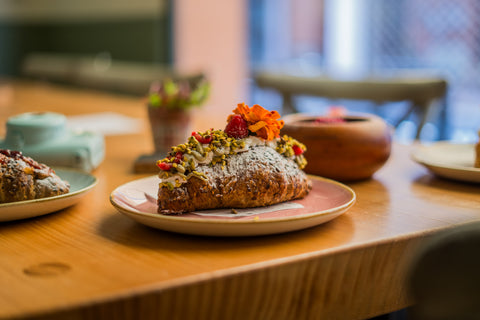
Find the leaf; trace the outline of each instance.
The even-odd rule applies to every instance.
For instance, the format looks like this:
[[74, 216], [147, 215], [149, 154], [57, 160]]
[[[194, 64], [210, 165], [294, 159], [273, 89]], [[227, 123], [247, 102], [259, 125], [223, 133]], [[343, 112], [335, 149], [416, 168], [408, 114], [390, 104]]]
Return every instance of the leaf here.
[[166, 80], [164, 84], [164, 91], [167, 96], [173, 96], [177, 94], [179, 90], [177, 85], [174, 81], [170, 80]]
[[153, 107], [160, 107], [162, 100], [158, 93], [152, 93], [149, 98], [149, 105]]

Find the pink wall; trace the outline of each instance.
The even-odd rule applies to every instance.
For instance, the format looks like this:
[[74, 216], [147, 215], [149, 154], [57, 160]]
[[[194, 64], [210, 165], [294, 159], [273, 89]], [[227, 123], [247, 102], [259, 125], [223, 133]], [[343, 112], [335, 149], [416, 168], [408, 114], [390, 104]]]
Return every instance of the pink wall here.
[[248, 52], [247, 33], [247, 2], [240, 0], [176, 0], [174, 4], [174, 51], [175, 66], [181, 73], [201, 71], [205, 72], [212, 84], [210, 100], [201, 108], [196, 110], [196, 119], [194, 125], [194, 129], [202, 131], [212, 127], [217, 129], [224, 128], [227, 115], [236, 107], [237, 102], [247, 102], [246, 91], [246, 79], [248, 74], [247, 56]]

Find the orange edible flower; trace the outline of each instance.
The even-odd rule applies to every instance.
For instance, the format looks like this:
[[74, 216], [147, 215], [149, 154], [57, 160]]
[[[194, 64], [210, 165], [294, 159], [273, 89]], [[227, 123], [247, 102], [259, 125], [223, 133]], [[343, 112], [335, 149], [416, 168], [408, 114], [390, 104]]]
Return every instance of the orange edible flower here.
[[[239, 103], [234, 111], [233, 109], [234, 114], [240, 114], [247, 123], [248, 125], [248, 129], [259, 137], [263, 138], [267, 140], [272, 140], [279, 136], [280, 130], [284, 125], [284, 120], [276, 120], [280, 118], [280, 114], [276, 111], [269, 111], [265, 109], [259, 105], [255, 104], [251, 108], [244, 103]], [[226, 121], [230, 121], [233, 116], [234, 115], [230, 115]]]

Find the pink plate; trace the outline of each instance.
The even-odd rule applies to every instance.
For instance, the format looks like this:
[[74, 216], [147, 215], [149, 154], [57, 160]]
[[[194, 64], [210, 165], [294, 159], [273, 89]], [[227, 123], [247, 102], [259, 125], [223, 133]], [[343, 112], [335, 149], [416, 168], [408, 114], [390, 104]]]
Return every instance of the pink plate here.
[[248, 236], [274, 234], [298, 230], [318, 225], [334, 219], [348, 210], [355, 202], [356, 196], [353, 190], [341, 183], [331, 180], [314, 176], [310, 176], [313, 186], [308, 196], [303, 199], [263, 208], [243, 209], [237, 209], [236, 215], [230, 210], [215, 210], [201, 211], [180, 215], [162, 215], [157, 213], [156, 196], [158, 188], [158, 177], [154, 176], [132, 181], [118, 187], [111, 193], [110, 200], [112, 204], [117, 210], [140, 223], [163, 230], [188, 234], [212, 236]]

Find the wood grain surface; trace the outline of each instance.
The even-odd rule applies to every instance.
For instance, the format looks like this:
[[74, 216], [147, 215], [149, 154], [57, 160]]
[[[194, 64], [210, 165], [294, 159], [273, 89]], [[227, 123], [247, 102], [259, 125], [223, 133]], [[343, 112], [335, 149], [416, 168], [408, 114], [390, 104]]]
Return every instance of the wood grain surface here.
[[[325, 224], [301, 231], [270, 236], [242, 238], [222, 238], [191, 236], [165, 232], [143, 226], [118, 213], [109, 202], [109, 195], [118, 185], [146, 176], [133, 173], [134, 160], [140, 155], [151, 152], [152, 144], [146, 124], [139, 134], [106, 136], [106, 159], [93, 173], [99, 180], [98, 185], [80, 203], [59, 212], [36, 218], [0, 224], [0, 319], [363, 319], [403, 308], [413, 304], [408, 294], [406, 278], [410, 262], [417, 248], [430, 234], [480, 219], [479, 185], [437, 179], [410, 159], [411, 146], [393, 145], [391, 159], [369, 180], [348, 184], [357, 193], [357, 203], [345, 214]], [[146, 111], [142, 100], [43, 84], [23, 83], [6, 83], [0, 86], [0, 116], [3, 124], [8, 115], [29, 111], [57, 111], [68, 115], [112, 111], [146, 121]], [[198, 117], [196, 125], [202, 127], [209, 120]]]

